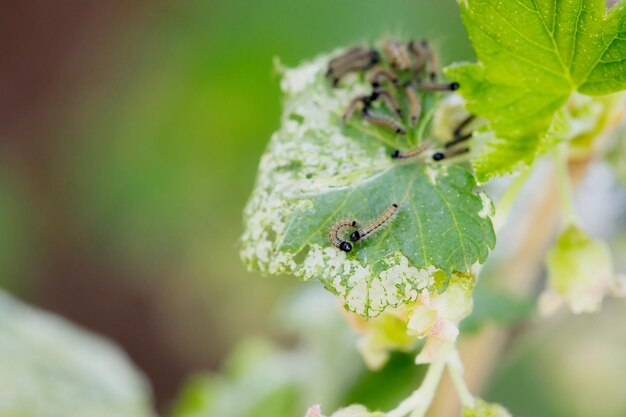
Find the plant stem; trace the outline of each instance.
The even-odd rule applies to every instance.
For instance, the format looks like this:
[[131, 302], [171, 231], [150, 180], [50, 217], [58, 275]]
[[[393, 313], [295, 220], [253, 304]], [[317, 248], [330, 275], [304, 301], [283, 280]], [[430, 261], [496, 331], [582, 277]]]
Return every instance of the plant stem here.
[[500, 231], [508, 219], [512, 208], [518, 197], [531, 172], [531, 168], [526, 168], [513, 180], [499, 200], [496, 206], [495, 215], [493, 221], [494, 229], [496, 233]]
[[458, 394], [462, 406], [466, 407], [470, 407], [474, 406], [475, 400], [463, 378], [463, 366], [457, 349], [455, 348], [453, 352], [451, 352], [447, 363], [449, 375]]
[[403, 417], [411, 411], [411, 417], [423, 417], [430, 405], [433, 399], [449, 357], [451, 346], [443, 347], [436, 359], [430, 365], [423, 381], [419, 388], [412, 393], [408, 398], [403, 401], [394, 409], [387, 413], [387, 417]]
[[575, 224], [577, 221], [577, 217], [575, 213], [572, 196], [572, 188], [570, 178], [568, 164], [567, 149], [564, 145], [559, 147], [555, 148], [555, 158], [557, 178], [565, 224]]
[[[510, 261], [502, 264], [500, 271], [496, 270], [493, 274], [506, 276], [507, 280], [502, 283], [508, 292], [520, 296], [527, 296], [535, 291], [536, 282], [539, 278], [545, 251], [549, 246], [554, 232], [558, 225], [560, 212], [557, 180], [553, 177], [539, 184], [539, 188], [532, 194], [533, 200], [518, 221], [522, 224], [516, 250], [510, 256]], [[459, 352], [465, 366], [465, 381], [472, 392], [480, 392], [486, 383], [509, 339], [510, 329], [487, 325], [478, 335], [459, 340]], [[458, 404], [450, 399], [456, 389], [451, 381], [445, 380], [430, 409], [432, 416], [453, 416], [459, 413]], [[579, 183], [586, 171], [589, 160], [582, 160], [577, 162], [570, 162], [569, 171], [573, 185]]]

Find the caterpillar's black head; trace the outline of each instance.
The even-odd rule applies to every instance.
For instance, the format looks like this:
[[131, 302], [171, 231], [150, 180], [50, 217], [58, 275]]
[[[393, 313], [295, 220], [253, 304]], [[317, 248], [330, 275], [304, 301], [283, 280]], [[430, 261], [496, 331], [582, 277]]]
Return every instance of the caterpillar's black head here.
[[339, 246], [339, 249], [347, 253], [348, 251], [349, 253], [352, 249], [352, 245], [348, 242], [344, 241], [342, 241]]

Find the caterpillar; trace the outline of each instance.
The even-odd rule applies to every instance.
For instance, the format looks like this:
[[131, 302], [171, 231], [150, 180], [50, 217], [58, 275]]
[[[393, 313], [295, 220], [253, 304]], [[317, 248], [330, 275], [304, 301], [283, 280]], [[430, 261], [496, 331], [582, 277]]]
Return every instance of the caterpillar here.
[[378, 69], [371, 75], [370, 80], [371, 85], [375, 88], [380, 87], [382, 79], [386, 79], [391, 82], [396, 87], [398, 83], [397, 75], [392, 72], [388, 70], [384, 69]]
[[454, 129], [453, 134], [454, 137], [457, 138], [461, 135], [463, 131], [469, 124], [475, 120], [476, 116], [472, 114], [467, 117]]
[[385, 101], [388, 106], [392, 110], [402, 119], [402, 111], [400, 106], [397, 100], [393, 94], [389, 90], [381, 88], [376, 88], [373, 93], [371, 97], [373, 97], [372, 100], [374, 100], [380, 97]]
[[359, 104], [363, 104], [364, 108], [369, 106], [371, 99], [371, 95], [361, 95], [352, 99], [342, 117], [343, 124], [347, 123], [358, 106]]
[[342, 78], [349, 73], [358, 71], [367, 70], [374, 66], [380, 61], [380, 57], [377, 51], [373, 49], [365, 49], [363, 52], [359, 51], [344, 56], [341, 60], [336, 62], [335, 65], [330, 65], [326, 74], [326, 76], [332, 78], [332, 84], [335, 88], [341, 79]]
[[358, 228], [359, 226], [357, 222], [352, 220], [340, 220], [332, 225], [328, 233], [328, 237], [332, 245], [347, 253], [352, 250], [352, 245], [348, 242], [340, 238], [339, 235], [343, 228], [349, 227]]
[[413, 127], [417, 126], [421, 113], [421, 101], [411, 82], [406, 83], [404, 87], [406, 96], [408, 97], [410, 109], [410, 122]]
[[473, 136], [472, 132], [466, 134], [461, 136], [457, 136], [453, 139], [447, 142], [444, 146], [445, 148], [449, 148], [458, 144], [464, 142], [468, 140]]
[[446, 152], [437, 152], [432, 155], [433, 160], [435, 161], [439, 161], [466, 153], [470, 151], [470, 148], [466, 147], [462, 148], [460, 148], [451, 150]]
[[391, 154], [392, 159], [408, 159], [416, 157], [422, 154], [432, 146], [430, 142], [426, 142], [412, 149], [406, 151], [394, 150]]
[[409, 51], [414, 55], [415, 61], [413, 66], [413, 70], [416, 75], [420, 73], [424, 68], [426, 61], [426, 57], [427, 53], [424, 49], [422, 45], [413, 40], [411, 40], [408, 45]]
[[422, 82], [424, 81], [418, 83], [418, 87], [423, 90], [431, 92], [444, 91], [453, 91], [457, 90], [460, 86], [460, 84], [456, 82], [440, 84], [429, 82]]
[[367, 121], [372, 124], [380, 126], [390, 130], [398, 134], [403, 135], [407, 133], [402, 126], [396, 121], [390, 117], [382, 115], [377, 115], [372, 113], [368, 107], [366, 107], [361, 111]]
[[357, 56], [367, 54], [369, 51], [369, 49], [362, 46], [358, 46], [352, 48], [343, 54], [334, 58], [329, 61], [328, 66], [328, 70], [327, 75], [331, 74], [333, 70], [349, 62]]
[[384, 50], [390, 62], [392, 68], [402, 70], [408, 70], [411, 66], [411, 61], [407, 50], [406, 45], [401, 42], [394, 40], [387, 40], [384, 45]]
[[394, 203], [383, 214], [368, 225], [362, 229], [357, 230], [353, 232], [350, 236], [350, 241], [355, 242], [360, 241], [381, 228], [391, 220], [396, 214], [399, 208], [398, 204]]
[[428, 68], [427, 70], [431, 81], [435, 82], [437, 74], [439, 65], [437, 54], [435, 54], [428, 41], [422, 39], [421, 45], [426, 57], [426, 61]]

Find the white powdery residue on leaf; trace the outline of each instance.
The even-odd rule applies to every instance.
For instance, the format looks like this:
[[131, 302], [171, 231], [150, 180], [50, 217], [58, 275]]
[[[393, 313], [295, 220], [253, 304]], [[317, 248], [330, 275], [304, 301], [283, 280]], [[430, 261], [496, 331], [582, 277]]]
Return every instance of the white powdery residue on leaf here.
[[296, 94], [306, 89], [314, 83], [319, 72], [324, 70], [326, 66], [326, 60], [317, 59], [309, 62], [297, 68], [284, 71], [280, 85], [283, 92], [289, 94]]
[[369, 293], [369, 306], [371, 310], [376, 311], [382, 311], [388, 305], [390, 300], [387, 297], [386, 290], [382, 283], [380, 278], [377, 277], [372, 280], [370, 284]]
[[271, 274], [276, 274], [291, 271], [296, 268], [296, 264], [291, 253], [285, 252], [278, 252], [270, 262], [268, 268], [268, 272]]
[[[323, 248], [319, 245], [311, 245], [308, 252], [306, 257], [301, 267], [297, 271], [297, 276], [301, 279], [306, 281], [317, 276], [321, 268], [324, 268], [325, 261], [324, 257]], [[345, 257], [345, 253], [343, 256]]]
[[[350, 76], [341, 80], [341, 88], [332, 89], [324, 76], [329, 55], [295, 69], [280, 68], [284, 78], [281, 85], [286, 94], [281, 128], [274, 134], [261, 160], [256, 186], [245, 210], [245, 231], [242, 237], [241, 257], [248, 268], [271, 274], [290, 273], [302, 280], [319, 280], [330, 291], [342, 298], [348, 310], [370, 317], [377, 316], [387, 308], [413, 302], [423, 293], [433, 288], [436, 267], [414, 264], [396, 248], [384, 252], [387, 257], [382, 264], [376, 256], [360, 253], [360, 246], [349, 253], [342, 252], [328, 241], [327, 232], [332, 222], [354, 212], [354, 207], [337, 205], [337, 212], [332, 214], [324, 204], [338, 204], [342, 191], [352, 192], [355, 186], [363, 186], [385, 181], [385, 176], [400, 167], [389, 158], [389, 150], [379, 132], [360, 118], [357, 111], [347, 127], [341, 120], [345, 108], [355, 96], [371, 92], [371, 87], [363, 77]], [[425, 167], [427, 177], [434, 186], [440, 187], [450, 181], [449, 175], [460, 175], [452, 165], [438, 164], [436, 169], [430, 166]]]
[[482, 204], [482, 208], [479, 212], [478, 215], [483, 218], [493, 217], [495, 210], [493, 203], [486, 193], [480, 191], [479, 195], [481, 199]]
[[345, 298], [346, 304], [349, 310], [361, 315], [370, 315], [366, 308], [368, 299], [368, 285], [366, 281], [362, 280], [357, 281], [349, 280], [351, 282], [351, 286], [348, 290], [347, 296]]

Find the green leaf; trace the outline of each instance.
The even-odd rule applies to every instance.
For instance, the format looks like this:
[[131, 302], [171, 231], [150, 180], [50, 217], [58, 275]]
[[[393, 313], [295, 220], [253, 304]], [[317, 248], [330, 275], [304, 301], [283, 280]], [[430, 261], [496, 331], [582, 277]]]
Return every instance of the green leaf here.
[[574, 91], [590, 95], [610, 94], [626, 88], [626, 3], [622, 1], [607, 13], [605, 0], [571, 0], [564, 2], [553, 0], [467, 0], [460, 3], [462, 17], [480, 63], [459, 65], [449, 68], [446, 74], [461, 84], [460, 92], [467, 100], [467, 106], [470, 111], [490, 120], [498, 139], [489, 144], [475, 164], [477, 176], [481, 181], [513, 171], [518, 167], [529, 163], [548, 146], [546, 135], [553, 123], [555, 113], [563, 106]]
[[130, 363], [126, 355], [107, 341], [79, 329], [60, 318], [25, 305], [0, 291], [0, 416], [40, 417], [77, 416], [103, 417], [108, 416], [131, 417], [147, 417], [155, 415], [150, 408], [149, 388], [143, 377]]
[[[476, 262], [484, 262], [495, 241], [490, 219], [492, 204], [486, 195], [475, 191], [476, 184], [472, 173], [462, 165], [420, 162], [411, 164], [397, 163], [388, 156], [395, 147], [407, 147], [416, 142], [428, 119], [403, 142], [385, 131], [370, 126], [356, 117], [347, 127], [342, 124], [341, 115], [351, 98], [369, 90], [368, 83], [356, 77], [347, 79], [339, 89], [332, 89], [324, 76], [329, 56], [324, 56], [293, 70], [285, 70], [281, 86], [286, 96], [281, 130], [275, 133], [261, 163], [256, 187], [245, 212], [246, 229], [242, 239], [242, 258], [249, 267], [270, 273], [293, 273], [302, 280], [318, 279], [331, 291], [344, 299], [349, 310], [368, 316], [375, 316], [386, 308], [415, 300], [419, 292], [434, 285], [433, 274], [440, 270], [448, 274], [466, 271]], [[400, 205], [397, 216], [383, 229], [368, 239], [357, 243], [352, 251], [346, 254], [330, 244], [327, 231], [340, 219], [355, 219], [364, 224], [378, 217], [393, 203]], [[423, 97], [427, 115], [433, 107], [433, 94]]]
[[488, 403], [480, 399], [476, 399], [475, 404], [470, 407], [467, 406], [463, 407], [462, 417], [511, 417], [510, 412], [500, 405], [495, 403]]

